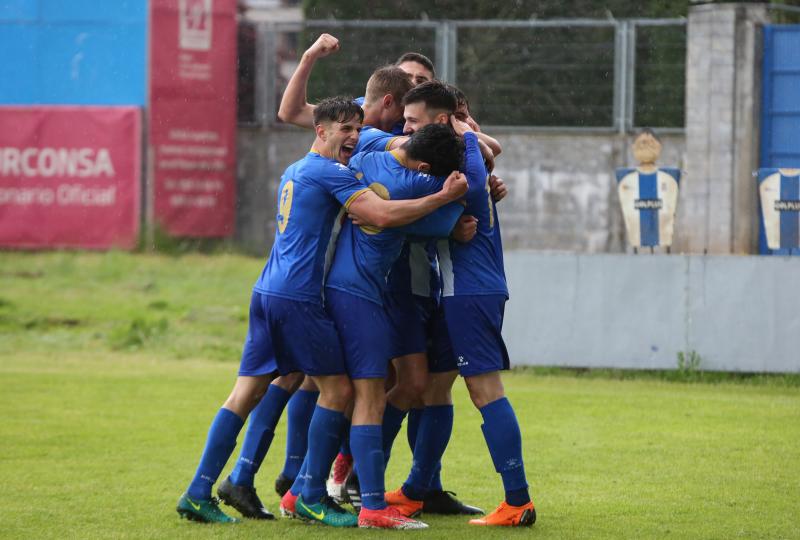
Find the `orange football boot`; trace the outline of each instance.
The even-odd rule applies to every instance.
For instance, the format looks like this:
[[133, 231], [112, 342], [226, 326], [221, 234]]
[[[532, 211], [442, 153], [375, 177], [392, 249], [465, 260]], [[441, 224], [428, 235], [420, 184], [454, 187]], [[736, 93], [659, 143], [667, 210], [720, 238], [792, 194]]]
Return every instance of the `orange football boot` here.
[[397, 509], [399, 513], [406, 517], [413, 518], [421, 514], [423, 507], [423, 501], [417, 501], [409, 498], [403, 493], [402, 488], [398, 488], [397, 490], [385, 493], [385, 499], [387, 504]]
[[358, 527], [363, 528], [392, 529], [401, 529], [405, 530], [414, 529], [425, 529], [429, 526], [422, 522], [401, 515], [395, 507], [389, 506], [380, 510], [371, 510], [362, 506], [358, 519]]
[[493, 512], [484, 517], [470, 520], [468, 524], [486, 526], [530, 526], [534, 524], [536, 520], [536, 514], [533, 502], [531, 501], [522, 506], [512, 506], [503, 501]]

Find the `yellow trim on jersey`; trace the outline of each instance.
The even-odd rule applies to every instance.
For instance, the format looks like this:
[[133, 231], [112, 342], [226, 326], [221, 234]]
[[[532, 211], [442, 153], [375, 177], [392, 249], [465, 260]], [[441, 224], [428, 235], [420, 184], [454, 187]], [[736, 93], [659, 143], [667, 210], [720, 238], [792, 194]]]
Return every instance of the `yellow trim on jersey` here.
[[388, 152], [395, 158], [398, 163], [407, 168], [408, 168], [407, 161], [404, 156], [400, 155], [399, 149], [395, 149]]
[[399, 139], [402, 136], [395, 136], [388, 140], [385, 146], [384, 151], [390, 151], [389, 149], [392, 144], [393, 144], [395, 140]]
[[350, 196], [343, 206], [345, 210], [348, 210], [350, 205], [359, 197], [370, 190], [368, 188], [364, 188], [362, 189], [357, 191]]

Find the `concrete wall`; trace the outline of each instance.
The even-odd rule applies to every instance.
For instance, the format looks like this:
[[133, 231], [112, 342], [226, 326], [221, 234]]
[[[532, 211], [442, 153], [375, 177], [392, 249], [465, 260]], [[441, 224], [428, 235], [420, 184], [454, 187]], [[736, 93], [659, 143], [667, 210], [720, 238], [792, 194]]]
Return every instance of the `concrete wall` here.
[[797, 347], [800, 323], [797, 307], [800, 303], [800, 258], [790, 257], [664, 255], [611, 255], [553, 254], [517, 251], [506, 254], [506, 267], [511, 297], [506, 309], [504, 333], [513, 364], [652, 369], [675, 369], [679, 352], [697, 352], [701, 358], [701, 369], [752, 372], [800, 372], [800, 354]]
[[678, 250], [693, 253], [756, 253], [758, 224], [757, 192], [752, 172], [758, 168], [758, 158], [761, 69], [761, 37], [760, 26], [768, 20], [765, 5], [731, 3], [702, 5], [690, 8], [687, 33], [686, 94], [687, 179], [681, 186], [679, 207], [683, 209], [676, 222], [675, 245]]
[[[630, 152], [631, 138], [612, 134], [555, 133], [519, 133], [490, 130], [505, 148], [497, 161], [496, 174], [505, 180], [509, 188], [509, 197], [499, 205], [505, 249], [553, 249], [597, 253], [626, 251], [624, 225], [617, 197], [614, 168], [636, 165]], [[313, 141], [313, 133], [283, 126], [276, 126], [268, 129], [240, 128], [238, 140], [238, 175], [237, 242], [252, 253], [261, 254], [269, 250], [274, 235], [277, 187], [286, 166], [303, 156]], [[665, 166], [682, 167], [685, 144], [682, 135], [661, 135], [664, 149], [660, 163]]]

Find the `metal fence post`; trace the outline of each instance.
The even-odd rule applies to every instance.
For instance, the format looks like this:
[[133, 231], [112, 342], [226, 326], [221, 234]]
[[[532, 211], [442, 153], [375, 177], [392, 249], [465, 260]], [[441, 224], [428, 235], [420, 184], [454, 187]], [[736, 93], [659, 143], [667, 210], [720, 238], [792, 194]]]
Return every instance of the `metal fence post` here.
[[456, 74], [457, 28], [451, 21], [438, 21], [436, 28], [436, 41], [435, 52], [436, 56], [435, 61], [437, 74], [439, 79], [448, 83], [455, 84], [456, 80]]
[[636, 57], [636, 42], [637, 38], [636, 29], [636, 25], [634, 21], [626, 21], [627, 30], [626, 35], [626, 51], [625, 80], [626, 84], [625, 99], [625, 131], [631, 131], [635, 124], [635, 113], [634, 109], [635, 97]]
[[626, 131], [627, 121], [626, 117], [628, 100], [627, 93], [629, 87], [627, 82], [628, 74], [628, 60], [627, 56], [629, 51], [628, 44], [629, 33], [628, 32], [628, 21], [617, 21], [615, 27], [614, 75], [614, 101], [613, 105], [614, 129], [623, 135]]
[[256, 99], [255, 104], [255, 113], [257, 121], [263, 126], [269, 125], [274, 119], [276, 112], [275, 80], [276, 66], [276, 29], [274, 25], [269, 23], [261, 23], [258, 28], [258, 43], [256, 55], [255, 84]]

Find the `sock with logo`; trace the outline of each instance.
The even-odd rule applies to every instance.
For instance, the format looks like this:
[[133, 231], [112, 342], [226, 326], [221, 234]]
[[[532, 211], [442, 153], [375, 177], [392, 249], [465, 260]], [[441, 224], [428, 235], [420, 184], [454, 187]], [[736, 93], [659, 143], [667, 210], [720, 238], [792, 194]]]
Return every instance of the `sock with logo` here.
[[513, 409], [507, 399], [503, 397], [486, 405], [479, 409], [484, 421], [481, 427], [496, 470], [501, 475], [506, 495], [506, 503], [515, 506], [521, 506], [530, 501], [522, 456], [522, 449], [521, 434], [518, 422]]
[[423, 500], [432, 482], [434, 475], [439, 468], [440, 461], [449, 441], [453, 425], [453, 405], [442, 405], [440, 406], [429, 406], [424, 409], [419, 427], [411, 471], [402, 488], [405, 495], [414, 500]]
[[342, 428], [346, 420], [344, 413], [321, 407], [317, 404], [309, 426], [308, 448], [306, 460], [306, 477], [302, 492], [303, 501], [309, 504], [316, 504], [326, 492], [325, 483], [341, 442]]
[[202, 456], [194, 477], [187, 490], [188, 496], [195, 500], [210, 500], [212, 486], [217, 480], [236, 445], [236, 439], [244, 423], [240, 417], [228, 409], [221, 408], [211, 424]]
[[384, 454], [384, 466], [388, 465], [392, 447], [402, 425], [402, 423], [408, 411], [404, 411], [387, 402], [384, 413], [382, 425], [383, 450]]
[[297, 496], [301, 494], [305, 481], [307, 467], [307, 463], [304, 457], [301, 466], [290, 489], [291, 495]]
[[274, 430], [291, 395], [288, 391], [274, 384], [270, 384], [266, 393], [250, 414], [249, 421], [239, 458], [230, 476], [231, 482], [236, 485], [254, 487], [254, 477], [267, 453], [274, 437]]
[[382, 445], [382, 425], [352, 425], [351, 430], [350, 441], [361, 492], [362, 506], [368, 509], [375, 510], [386, 509], [384, 477], [384, 455]]
[[298, 389], [289, 400], [286, 408], [287, 412], [287, 433], [285, 462], [281, 474], [287, 478], [295, 479], [301, 467], [306, 454], [308, 439], [308, 427], [320, 392]]

